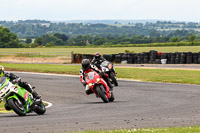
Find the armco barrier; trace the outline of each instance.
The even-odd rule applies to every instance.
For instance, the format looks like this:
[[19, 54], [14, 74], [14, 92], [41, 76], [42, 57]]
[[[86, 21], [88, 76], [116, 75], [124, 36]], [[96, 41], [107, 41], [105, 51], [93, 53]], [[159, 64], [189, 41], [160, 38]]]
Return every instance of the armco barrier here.
[[[110, 61], [114, 63], [119, 63], [138, 64], [159, 64], [163, 63], [161, 61], [162, 59], [166, 59], [166, 64], [200, 64], [200, 53], [184, 52], [166, 53], [158, 52], [154, 50], [152, 50], [148, 52], [136, 53], [123, 53], [108, 55], [103, 55], [103, 57]], [[82, 59], [83, 59], [87, 58], [91, 60], [93, 59], [93, 55], [87, 54], [75, 54], [73, 55], [74, 59], [74, 63], [81, 63]]]

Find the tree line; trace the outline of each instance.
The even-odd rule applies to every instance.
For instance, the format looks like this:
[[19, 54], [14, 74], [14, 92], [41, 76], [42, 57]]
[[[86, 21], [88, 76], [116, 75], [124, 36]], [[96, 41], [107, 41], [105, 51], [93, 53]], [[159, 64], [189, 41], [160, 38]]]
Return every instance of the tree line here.
[[[50, 47], [53, 46], [90, 46], [95, 45], [99, 46], [102, 45], [107, 46], [119, 44], [123, 45], [128, 44], [141, 44], [156, 43], [179, 42], [191, 42], [192, 45], [196, 41], [200, 41], [200, 36], [198, 31], [191, 30], [179, 29], [171, 31], [165, 31], [159, 32], [161, 31], [151, 28], [144, 28], [143, 24], [138, 23], [133, 26], [115, 26], [103, 24], [78, 24], [72, 23], [68, 24], [62, 23], [57, 24], [55, 23], [49, 23], [49, 21], [39, 21], [35, 20], [35, 21], [28, 20], [26, 21], [20, 21], [17, 23], [12, 22], [0, 21], [0, 24], [9, 24], [17, 26], [17, 28], [12, 29], [13, 27], [10, 29], [6, 27], [0, 26], [0, 47], [3, 48], [33, 47], [44, 46]], [[20, 36], [24, 30], [27, 36], [22, 39], [21, 40]], [[32, 34], [33, 32], [37, 33], [36, 37]], [[163, 24], [164, 22], [157, 22], [157, 24]], [[165, 22], [169, 25], [173, 23], [170, 22]], [[147, 27], [152, 23], [146, 23]], [[48, 31], [49, 27], [51, 27], [51, 32]], [[10, 32], [14, 29], [16, 33]], [[56, 27], [60, 24], [60, 28]], [[28, 30], [26, 26], [29, 26]], [[57, 31], [63, 31], [61, 32], [55, 32]], [[184, 23], [179, 23], [182, 25]], [[197, 25], [199, 23], [194, 23]], [[68, 28], [65, 27], [68, 26]]]
[[115, 24], [108, 24], [98, 23], [94, 24], [86, 23], [87, 24], [79, 23], [68, 23], [62, 22], [56, 23], [48, 21], [42, 20], [26, 20], [24, 21], [20, 20], [16, 22], [10, 21], [0, 21], [0, 25], [1, 25], [10, 29], [13, 33], [17, 34], [19, 38], [33, 38], [40, 37], [48, 33], [53, 34], [57, 33], [61, 33], [71, 37], [71, 36], [84, 35], [96, 35], [104, 37], [109, 36], [121, 36], [125, 35], [126, 36], [139, 35], [150, 36], [156, 32], [156, 34], [158, 34], [162, 36], [169, 36], [176, 33], [176, 30], [184, 31], [177, 34], [180, 36], [185, 36], [184, 32], [188, 32], [191, 34], [199, 34], [198, 30], [200, 29], [200, 25], [199, 23], [195, 23], [189, 22], [190, 23], [182, 22], [161, 21], [157, 21], [156, 23], [145, 22], [147, 23], [135, 23], [121, 24], [116, 22]]

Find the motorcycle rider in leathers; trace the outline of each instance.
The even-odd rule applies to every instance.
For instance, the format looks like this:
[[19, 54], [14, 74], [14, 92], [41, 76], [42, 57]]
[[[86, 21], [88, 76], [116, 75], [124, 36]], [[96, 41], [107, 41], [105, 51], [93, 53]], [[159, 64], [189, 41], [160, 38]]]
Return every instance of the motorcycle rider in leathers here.
[[84, 86], [86, 87], [85, 91], [88, 96], [89, 94], [93, 93], [87, 84], [85, 77], [86, 74], [92, 71], [97, 71], [95, 72], [99, 73], [100, 77], [101, 75], [102, 77], [108, 84], [108, 85], [112, 91], [113, 86], [112, 85], [108, 79], [105, 75], [105, 73], [101, 72], [95, 65], [91, 65], [90, 62], [90, 60], [88, 59], [83, 59], [81, 65], [82, 63], [82, 68], [80, 70], [80, 80], [83, 85]]
[[96, 66], [100, 69], [101, 69], [100, 66], [103, 61], [107, 61], [106, 60], [104, 57], [103, 58], [99, 52], [97, 52], [94, 54], [93, 61], [92, 59], [91, 64], [95, 65]]
[[0, 77], [4, 77], [2, 76], [7, 77], [10, 79], [10, 82], [15, 83], [16, 83], [21, 87], [22, 87], [31, 93], [32, 93], [32, 94], [34, 98], [39, 99], [40, 97], [34, 89], [30, 84], [26, 82], [22, 82], [20, 77], [19, 77], [12, 73], [6, 73], [4, 72], [4, 68], [1, 64], [0, 67]]

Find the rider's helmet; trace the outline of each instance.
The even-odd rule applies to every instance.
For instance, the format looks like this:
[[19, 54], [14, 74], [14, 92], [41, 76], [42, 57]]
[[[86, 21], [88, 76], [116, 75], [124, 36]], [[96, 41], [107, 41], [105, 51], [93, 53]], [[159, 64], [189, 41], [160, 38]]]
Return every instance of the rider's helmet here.
[[4, 68], [1, 64], [0, 66], [0, 76], [1, 78], [4, 74]]
[[101, 56], [102, 55], [98, 52], [97, 51], [94, 55], [94, 58], [97, 60], [99, 60]]
[[81, 65], [82, 63], [82, 69], [87, 71], [88, 69], [89, 71], [90, 65], [90, 60], [88, 59], [83, 59]]

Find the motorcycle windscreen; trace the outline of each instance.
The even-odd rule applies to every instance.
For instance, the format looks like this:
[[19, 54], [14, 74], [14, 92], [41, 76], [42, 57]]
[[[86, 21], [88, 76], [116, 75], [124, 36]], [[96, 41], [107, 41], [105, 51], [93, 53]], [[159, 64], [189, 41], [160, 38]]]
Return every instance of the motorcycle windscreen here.
[[89, 72], [87, 75], [88, 79], [93, 80], [94, 78], [94, 72]]
[[6, 77], [0, 77], [0, 88], [6, 81]]
[[109, 63], [108, 61], [104, 61], [104, 63], [103, 61], [101, 65], [104, 67], [106, 67], [110, 64]]

